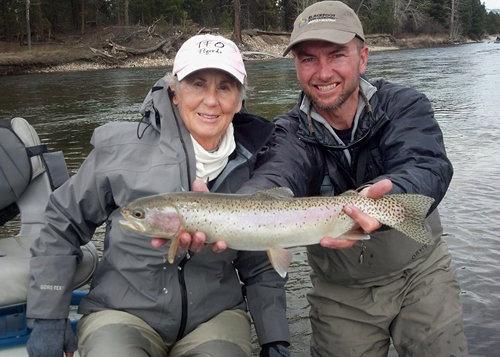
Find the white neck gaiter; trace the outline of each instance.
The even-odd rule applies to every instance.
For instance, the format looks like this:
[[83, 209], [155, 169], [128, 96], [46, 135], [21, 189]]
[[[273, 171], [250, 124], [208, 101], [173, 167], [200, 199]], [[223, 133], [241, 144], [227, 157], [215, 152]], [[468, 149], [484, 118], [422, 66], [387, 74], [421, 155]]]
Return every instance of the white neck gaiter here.
[[234, 136], [234, 129], [232, 123], [230, 123], [226, 131], [223, 135], [217, 149], [212, 152], [206, 150], [191, 136], [193, 144], [196, 161], [196, 175], [198, 179], [201, 179], [205, 182], [215, 179], [223, 170], [227, 164], [229, 157], [236, 147]]

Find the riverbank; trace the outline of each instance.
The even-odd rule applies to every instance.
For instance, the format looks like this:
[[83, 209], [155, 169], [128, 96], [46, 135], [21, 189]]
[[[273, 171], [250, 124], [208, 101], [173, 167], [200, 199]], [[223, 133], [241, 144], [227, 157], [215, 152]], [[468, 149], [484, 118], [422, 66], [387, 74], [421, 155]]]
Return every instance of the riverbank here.
[[[184, 41], [190, 36], [172, 33], [162, 36], [140, 27], [110, 27], [84, 36], [72, 35], [60, 38], [50, 43], [34, 44], [31, 53], [23, 46], [10, 43], [0, 42], [0, 75], [11, 75], [37, 73], [78, 71], [114, 68], [153, 67], [164, 67], [172, 65], [177, 50]], [[263, 59], [282, 58], [282, 54], [289, 41], [289, 33], [274, 33], [256, 30], [247, 30], [242, 33], [243, 42], [239, 47], [246, 61]], [[397, 39], [390, 35], [367, 35], [366, 40], [371, 52], [412, 48], [433, 47], [453, 44], [444, 36], [423, 36], [411, 38]], [[230, 38], [232, 33], [206, 30], [198, 30], [204, 32], [209, 32]]]

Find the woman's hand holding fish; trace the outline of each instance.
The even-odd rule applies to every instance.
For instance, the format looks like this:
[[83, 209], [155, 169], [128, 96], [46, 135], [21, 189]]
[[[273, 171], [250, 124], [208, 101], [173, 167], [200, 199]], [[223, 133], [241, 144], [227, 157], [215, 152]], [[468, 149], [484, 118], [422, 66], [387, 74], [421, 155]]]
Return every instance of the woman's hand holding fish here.
[[[363, 212], [353, 205], [346, 205], [344, 208], [344, 212], [356, 221], [359, 227], [360, 233], [369, 233], [381, 227], [381, 223]], [[384, 179], [360, 191], [359, 194], [366, 197], [377, 199], [382, 197], [392, 189], [393, 183], [388, 179]], [[350, 248], [356, 243], [356, 240], [342, 239], [326, 237], [320, 241], [320, 245], [324, 247], [337, 249]]]
[[[206, 238], [204, 232], [196, 232], [192, 237], [187, 231], [182, 231], [179, 236], [179, 247], [185, 250], [189, 250], [195, 253], [201, 251], [205, 246], [205, 242]], [[151, 244], [153, 247], [158, 248], [162, 246], [168, 242], [168, 239], [158, 238], [152, 238]]]
[[[196, 232], [192, 237], [188, 232], [184, 231], [179, 235], [179, 246], [184, 249], [189, 250], [195, 253], [199, 252], [206, 247], [206, 238], [205, 233], [201, 232]], [[212, 250], [217, 253], [221, 252], [227, 249], [227, 245], [224, 241], [219, 241], [212, 244]]]

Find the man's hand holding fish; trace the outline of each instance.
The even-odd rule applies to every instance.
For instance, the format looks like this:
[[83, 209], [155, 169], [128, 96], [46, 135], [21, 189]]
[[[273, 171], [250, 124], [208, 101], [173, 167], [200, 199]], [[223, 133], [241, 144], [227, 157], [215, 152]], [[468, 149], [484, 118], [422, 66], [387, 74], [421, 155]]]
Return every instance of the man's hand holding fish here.
[[[365, 213], [353, 205], [346, 205], [344, 208], [344, 212], [356, 221], [359, 226], [359, 230], [366, 233], [369, 233], [375, 231], [383, 225], [379, 221]], [[364, 188], [358, 193], [362, 196], [375, 199], [381, 198], [392, 189], [392, 181], [385, 179]], [[350, 239], [341, 239], [329, 237], [325, 237], [320, 241], [320, 245], [324, 247], [338, 249], [351, 248], [358, 240]]]

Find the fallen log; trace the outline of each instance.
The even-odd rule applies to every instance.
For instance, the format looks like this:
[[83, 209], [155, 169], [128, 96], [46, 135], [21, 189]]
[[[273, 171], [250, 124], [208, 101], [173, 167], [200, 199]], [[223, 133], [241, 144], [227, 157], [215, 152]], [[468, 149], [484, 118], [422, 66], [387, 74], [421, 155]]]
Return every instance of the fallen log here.
[[94, 53], [105, 56], [110, 58], [114, 57], [113, 56], [109, 54], [104, 51], [96, 49], [92, 47], [90, 47], [90, 50]]
[[270, 31], [256, 30], [257, 34], [273, 35], [282, 36], [290, 36], [291, 33], [289, 32], [282, 32]]
[[196, 35], [203, 34], [217, 33], [220, 29], [218, 28], [210, 28], [202, 27], [196, 34]]
[[292, 34], [289, 32], [285, 32], [267, 31], [255, 29], [251, 29], [249, 30], [244, 30], [243, 33], [247, 34], [250, 36], [264, 35], [277, 36], [288, 36], [288, 37]]
[[111, 40], [108, 40], [108, 44], [116, 51], [120, 51], [136, 55], [140, 55], [149, 53], [157, 51], [159, 49], [165, 45], [168, 41], [168, 39], [165, 39], [154, 45], [148, 48], [142, 49], [138, 49], [130, 47], [123, 46], [115, 43]]

